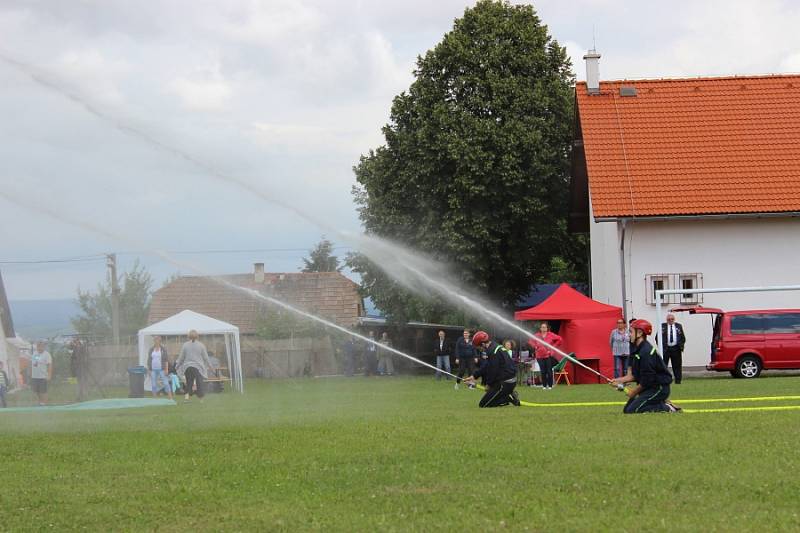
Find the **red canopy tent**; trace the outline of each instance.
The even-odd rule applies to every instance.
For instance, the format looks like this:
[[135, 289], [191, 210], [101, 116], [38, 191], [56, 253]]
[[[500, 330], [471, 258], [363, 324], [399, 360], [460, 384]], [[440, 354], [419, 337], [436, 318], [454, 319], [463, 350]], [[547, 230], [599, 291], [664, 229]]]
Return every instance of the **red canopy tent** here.
[[[616, 326], [616, 321], [622, 317], [622, 308], [598, 302], [582, 294], [564, 283], [549, 297], [537, 306], [515, 313], [515, 319], [520, 321], [539, 320], [562, 320], [559, 333], [565, 344], [560, 348], [566, 352], [575, 352], [576, 358], [607, 376], [613, 377], [613, 359], [609, 342], [610, 333]], [[571, 374], [575, 383], [598, 383], [598, 377], [571, 363]]]

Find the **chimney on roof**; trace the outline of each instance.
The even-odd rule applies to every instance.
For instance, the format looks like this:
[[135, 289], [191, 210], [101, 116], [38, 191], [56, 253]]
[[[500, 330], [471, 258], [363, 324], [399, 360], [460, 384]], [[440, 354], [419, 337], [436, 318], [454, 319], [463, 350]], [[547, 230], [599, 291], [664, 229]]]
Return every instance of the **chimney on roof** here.
[[264, 283], [265, 277], [264, 263], [254, 263], [254, 281], [257, 283]]
[[587, 52], [583, 57], [586, 63], [586, 72], [587, 90], [588, 94], [599, 94], [600, 90], [599, 83], [599, 60], [601, 56], [594, 48]]

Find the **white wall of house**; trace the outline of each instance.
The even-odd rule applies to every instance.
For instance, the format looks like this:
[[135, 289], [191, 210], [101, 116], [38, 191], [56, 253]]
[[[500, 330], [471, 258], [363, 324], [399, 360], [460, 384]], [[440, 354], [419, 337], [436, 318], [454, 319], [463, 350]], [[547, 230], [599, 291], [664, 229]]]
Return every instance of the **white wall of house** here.
[[[778, 217], [774, 218], [743, 218], [720, 220], [707, 219], [627, 222], [625, 250], [627, 303], [628, 315], [656, 321], [655, 306], [647, 303], [647, 276], [654, 274], [701, 274], [703, 288], [781, 285], [800, 285], [800, 218]], [[592, 288], [594, 299], [614, 305], [622, 305], [619, 246], [620, 222], [593, 222], [591, 226]], [[770, 292], [762, 293], [707, 294], [702, 296], [702, 305], [727, 310], [786, 308], [800, 308], [800, 292]], [[680, 313], [677, 320], [684, 324], [687, 337], [683, 366], [703, 366], [708, 362], [711, 339], [711, 317]]]
[[7, 341], [3, 338], [0, 338], [0, 361], [2, 361], [5, 367], [7, 367], [8, 353]]

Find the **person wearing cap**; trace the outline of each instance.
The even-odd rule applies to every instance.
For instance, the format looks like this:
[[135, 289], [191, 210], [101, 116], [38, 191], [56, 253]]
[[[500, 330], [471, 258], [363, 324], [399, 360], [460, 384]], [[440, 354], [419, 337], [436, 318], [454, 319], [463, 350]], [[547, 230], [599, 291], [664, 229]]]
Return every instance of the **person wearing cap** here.
[[521, 405], [517, 392], [514, 390], [516, 386], [516, 366], [509, 354], [502, 346], [491, 340], [486, 332], [478, 330], [473, 337], [473, 344], [477, 349], [482, 350], [487, 354], [486, 364], [477, 369], [473, 374], [465, 379], [465, 383], [471, 383], [480, 377], [484, 378], [486, 385], [486, 392], [479, 402], [479, 408], [504, 406], [510, 403], [516, 406]]
[[629, 399], [622, 411], [626, 414], [632, 414], [648, 412], [675, 412], [681, 410], [669, 401], [672, 376], [654, 346], [647, 340], [647, 336], [652, 334], [652, 326], [647, 320], [639, 319], [631, 323], [630, 333], [631, 341], [637, 346], [631, 356], [630, 372], [625, 376], [616, 378], [609, 383], [616, 387], [632, 382], [636, 382], [636, 386], [625, 390]]

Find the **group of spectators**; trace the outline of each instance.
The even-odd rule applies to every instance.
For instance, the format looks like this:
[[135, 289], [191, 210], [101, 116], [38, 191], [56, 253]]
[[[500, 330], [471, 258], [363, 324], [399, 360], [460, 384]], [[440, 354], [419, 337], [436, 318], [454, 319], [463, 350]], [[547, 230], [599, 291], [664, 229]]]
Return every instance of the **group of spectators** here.
[[[173, 394], [183, 392], [185, 401], [189, 401], [190, 395], [195, 395], [202, 401], [206, 391], [206, 379], [219, 375], [220, 363], [218, 359], [208, 352], [204, 344], [198, 340], [199, 336], [196, 330], [191, 330], [188, 334], [189, 340], [183, 345], [177, 358], [172, 362], [160, 336], [153, 337], [153, 344], [148, 351], [146, 367], [151, 379], [151, 389], [154, 397], [163, 392], [173, 399]], [[52, 356], [47, 349], [45, 341], [37, 341], [30, 357], [30, 363], [25, 370], [24, 375], [25, 381], [35, 395], [37, 404], [42, 407], [48, 404], [48, 389], [53, 377], [54, 363]], [[71, 374], [78, 379], [78, 401], [85, 401], [88, 396], [88, 351], [84, 342], [76, 337], [69, 345]], [[0, 408], [7, 407], [6, 398], [11, 382], [2, 362], [0, 360]]]
[[[369, 342], [364, 342], [361, 347], [361, 355], [364, 366], [364, 372], [366, 376], [391, 376], [395, 373], [393, 353], [390, 349], [392, 344], [387, 332], [382, 333], [380, 339], [376, 340], [374, 331], [368, 331]], [[343, 363], [345, 375], [349, 377], [354, 375], [359, 348], [353, 337], [348, 337], [342, 345]]]
[[[674, 376], [675, 384], [682, 384], [682, 356], [686, 339], [683, 326], [676, 322], [675, 314], [669, 313], [666, 318], [666, 322], [661, 324], [661, 336], [663, 340], [664, 352], [661, 357], [666, 366], [672, 365], [672, 372]], [[624, 319], [618, 319], [615, 330], [612, 330], [609, 341], [614, 359], [614, 378], [624, 377], [628, 372], [630, 355], [635, 352], [636, 346], [631, 337], [630, 326], [637, 319], [631, 318], [626, 326]], [[656, 335], [656, 342], [660, 338]]]
[[[450, 379], [451, 367], [450, 360], [453, 356], [458, 379], [471, 375], [486, 361], [485, 355], [473, 345], [470, 329], [464, 329], [462, 336], [454, 344], [447, 341], [445, 331], [439, 330], [433, 353], [436, 359], [436, 380], [444, 378]], [[544, 390], [553, 389], [553, 365], [557, 362], [556, 353], [550, 346], [557, 348], [562, 345], [562, 338], [550, 330], [549, 322], [542, 322], [534, 336], [547, 344], [530, 339], [528, 344], [540, 370], [541, 382]], [[512, 339], [505, 339], [500, 346], [513, 359], [518, 359], [515, 355], [516, 344]]]
[[208, 352], [204, 344], [199, 341], [199, 336], [197, 330], [190, 330], [188, 334], [189, 340], [182, 345], [179, 355], [174, 361], [170, 361], [169, 355], [159, 336], [153, 337], [153, 346], [148, 350], [147, 368], [150, 373], [151, 383], [151, 390], [154, 398], [163, 390], [171, 400], [174, 394], [184, 393], [184, 402], [189, 402], [191, 396], [196, 395], [202, 403], [205, 396], [208, 377], [218, 376], [220, 369], [220, 361]]
[[[48, 401], [48, 387], [53, 375], [53, 358], [47, 349], [45, 341], [37, 341], [30, 357], [30, 365], [26, 367], [22, 373], [24, 377], [20, 377], [17, 379], [24, 379], [24, 383], [29, 384], [31, 391], [36, 395], [36, 401], [39, 406], [47, 405]], [[0, 361], [0, 408], [7, 408], [6, 395], [11, 387], [12, 383], [2, 361]]]

